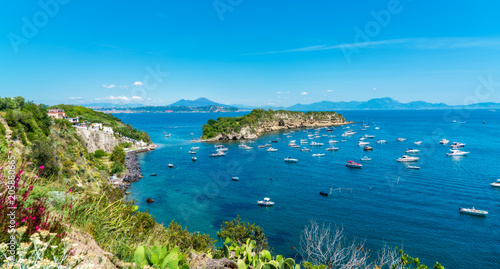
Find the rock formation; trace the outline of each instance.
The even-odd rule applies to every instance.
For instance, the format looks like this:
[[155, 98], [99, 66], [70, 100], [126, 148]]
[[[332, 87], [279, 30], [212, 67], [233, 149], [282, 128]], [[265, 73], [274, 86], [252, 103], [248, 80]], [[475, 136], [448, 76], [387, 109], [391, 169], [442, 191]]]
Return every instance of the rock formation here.
[[119, 143], [118, 139], [115, 138], [115, 136], [101, 131], [92, 130], [81, 128], [77, 128], [77, 132], [83, 139], [85, 141], [85, 145], [88, 151], [92, 153], [97, 150], [101, 149], [108, 153], [112, 152], [115, 146], [117, 146]]
[[139, 163], [138, 163], [136, 154], [132, 152], [128, 152], [125, 159], [125, 166], [129, 172], [124, 176], [123, 181], [129, 183], [138, 181], [143, 177], [141, 173]]

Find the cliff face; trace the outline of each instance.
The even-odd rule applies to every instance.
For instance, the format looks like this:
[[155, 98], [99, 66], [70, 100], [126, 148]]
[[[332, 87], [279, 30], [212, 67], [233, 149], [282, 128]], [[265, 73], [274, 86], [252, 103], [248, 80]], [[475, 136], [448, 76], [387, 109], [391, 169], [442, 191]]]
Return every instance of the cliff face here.
[[226, 134], [220, 134], [205, 141], [233, 140], [246, 139], [255, 139], [264, 133], [274, 131], [286, 129], [323, 127], [343, 125], [353, 123], [351, 122], [346, 122], [343, 117], [335, 113], [322, 113], [324, 114], [316, 113], [307, 114], [301, 113], [281, 113], [275, 112], [271, 118], [261, 119], [255, 124], [242, 127], [240, 131]]
[[88, 151], [92, 153], [97, 150], [101, 149], [108, 153], [112, 152], [115, 146], [119, 145], [119, 141], [113, 135], [99, 131], [83, 129], [81, 128], [77, 128], [77, 132], [84, 140], [86, 144], [85, 145]]

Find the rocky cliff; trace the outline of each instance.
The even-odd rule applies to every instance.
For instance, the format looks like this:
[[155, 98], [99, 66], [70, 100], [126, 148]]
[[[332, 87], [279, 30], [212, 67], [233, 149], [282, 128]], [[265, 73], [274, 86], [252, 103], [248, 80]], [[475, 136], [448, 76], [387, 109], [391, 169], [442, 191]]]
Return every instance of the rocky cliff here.
[[101, 149], [108, 153], [112, 152], [115, 146], [119, 145], [119, 141], [113, 135], [100, 131], [84, 129], [85, 128], [77, 128], [77, 133], [84, 139], [87, 150], [92, 153], [99, 149]]
[[[334, 112], [307, 112], [309, 113], [286, 111], [275, 111], [255, 110], [245, 116], [231, 119], [227, 118], [219, 118], [216, 122], [214, 121], [204, 126], [204, 134], [209, 133], [211, 137], [204, 137], [204, 141], [234, 140], [245, 139], [255, 139], [264, 133], [274, 131], [286, 129], [323, 127], [344, 125], [352, 123], [345, 120], [343, 116]], [[211, 130], [216, 130], [217, 132], [214, 136]]]

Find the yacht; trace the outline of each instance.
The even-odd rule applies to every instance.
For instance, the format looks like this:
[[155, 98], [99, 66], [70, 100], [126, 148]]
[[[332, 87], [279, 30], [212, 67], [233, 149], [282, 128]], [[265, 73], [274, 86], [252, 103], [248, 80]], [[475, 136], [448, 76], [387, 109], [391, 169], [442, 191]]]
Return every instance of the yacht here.
[[192, 158], [192, 161], [196, 161], [197, 159], [196, 155], [195, 157], [194, 155]]
[[306, 152], [311, 150], [308, 148], [302, 148], [301, 151]]
[[492, 187], [500, 187], [500, 179], [497, 179], [497, 181], [490, 184]]
[[451, 153], [446, 153], [447, 156], [464, 156], [471, 152], [467, 152], [456, 149], [451, 149]]
[[221, 151], [217, 151], [216, 153], [209, 154], [209, 157], [222, 157], [226, 155], [225, 153]]
[[367, 134], [363, 136], [366, 138], [372, 139], [376, 136], [372, 135], [369, 135]]
[[307, 139], [301, 139], [300, 142], [300, 144], [307, 144], [307, 142], [308, 144]]
[[380, 144], [384, 144], [388, 142], [385, 140], [377, 140], [376, 143]]
[[259, 145], [258, 148], [265, 148], [267, 146], [263, 145]]
[[351, 160], [349, 161], [345, 164], [347, 167], [354, 168], [362, 168], [362, 165]]
[[335, 140], [334, 140], [329, 140], [328, 143], [331, 144], [335, 144], [339, 142]]
[[362, 157], [364, 158], [360, 158], [361, 161], [371, 161], [372, 159], [367, 156]]
[[381, 129], [379, 127], [375, 127], [376, 131], [377, 130]]
[[195, 151], [193, 150], [199, 150], [199, 147], [195, 146], [192, 146], [194, 147], [191, 147], [191, 150]]
[[246, 150], [250, 150], [253, 148], [245, 144], [244, 143], [241, 147], [242, 149]]
[[365, 146], [367, 147], [364, 147], [364, 151], [369, 151], [373, 150], [373, 148], [369, 146]]
[[290, 157], [286, 157], [284, 160], [285, 162], [294, 163], [298, 162], [298, 159], [295, 159]]
[[410, 169], [418, 170], [421, 168], [417, 166], [408, 165], [407, 168]]
[[369, 142], [359, 141], [358, 143], [358, 147], [359, 146], [369, 145], [371, 143]]
[[465, 146], [465, 144], [463, 143], [457, 142], [453, 142], [452, 146], [451, 144], [450, 147], [451, 148], [460, 148]]
[[224, 146], [225, 145], [217, 144], [213, 146], [216, 148], [223, 148]]
[[397, 159], [398, 162], [414, 162], [420, 160], [418, 159], [420, 158], [406, 155], [401, 156], [403, 157]]
[[194, 151], [190, 151], [187, 153], [192, 154], [196, 154], [198, 152]]
[[228, 148], [222, 147], [223, 148], [218, 148], [215, 150], [219, 152], [220, 151], [228, 151]]
[[345, 132], [341, 135], [345, 137], [347, 136], [351, 136], [357, 133], [355, 132], [350, 130]]
[[444, 145], [449, 143], [449, 140], [445, 139], [443, 139], [440, 141], [441, 142], [439, 143]]
[[269, 148], [265, 151], [271, 152], [275, 152], [278, 150], [272, 147]]
[[340, 148], [336, 147], [330, 147], [325, 149], [327, 151], [336, 151]]
[[232, 180], [235, 181], [239, 181], [239, 177], [232, 177]]
[[320, 143], [313, 141], [308, 145], [313, 146], [322, 146], [325, 144], [321, 143]]
[[422, 141], [417, 141], [413, 143], [416, 145], [421, 145], [422, 143]]
[[413, 149], [409, 148], [404, 152], [407, 153], [417, 153], [421, 151], [417, 149]]
[[406, 138], [404, 138], [398, 137], [396, 140], [396, 141], [401, 142], [406, 141]]
[[473, 207], [471, 208], [459, 208], [459, 212], [461, 213], [473, 215], [481, 216], [485, 216], [489, 213], [487, 211], [483, 210], [478, 210]]
[[271, 201], [270, 198], [266, 198], [268, 197], [264, 198], [264, 200], [258, 201], [257, 202], [258, 205], [261, 206], [273, 206], [274, 204], [275, 203]]
[[265, 147], [272, 147], [272, 145], [270, 144], [265, 144]]
[[325, 154], [312, 154], [313, 157], [321, 157], [325, 156]]
[[169, 169], [170, 168], [173, 168], [175, 166], [172, 164], [168, 164]]

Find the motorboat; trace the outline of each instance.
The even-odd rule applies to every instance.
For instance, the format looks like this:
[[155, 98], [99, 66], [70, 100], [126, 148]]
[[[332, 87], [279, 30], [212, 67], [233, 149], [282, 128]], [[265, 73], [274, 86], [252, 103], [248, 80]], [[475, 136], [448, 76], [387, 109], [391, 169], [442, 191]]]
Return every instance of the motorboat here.
[[196, 154], [198, 152], [194, 151], [190, 151], [187, 153], [192, 154]]
[[300, 142], [300, 144], [307, 144], [308, 143], [307, 139], [301, 139]]
[[377, 130], [381, 129], [379, 127], [375, 127], [376, 131]]
[[232, 180], [235, 181], [239, 181], [239, 177], [232, 177]]
[[272, 147], [272, 145], [270, 144], [265, 144], [265, 147]]
[[295, 159], [290, 157], [286, 157], [284, 160], [284, 162], [294, 163], [298, 162], [298, 159]]
[[263, 145], [259, 145], [258, 148], [265, 148], [267, 146]]
[[325, 154], [312, 154], [313, 157], [321, 157], [325, 156]]
[[171, 134], [168, 134], [163, 137], [171, 137]]
[[362, 161], [371, 161], [372, 159], [367, 156], [365, 156], [359, 159]]
[[419, 158], [417, 157], [405, 155], [401, 156], [403, 157], [397, 159], [398, 162], [414, 162], [419, 160]]
[[422, 143], [422, 141], [417, 141], [413, 143], [416, 145], [421, 145]]
[[308, 145], [313, 146], [322, 146], [325, 144], [321, 143], [320, 143], [313, 141]]
[[195, 146], [191, 147], [191, 149], [192, 151], [197, 150], [199, 150], [199, 147]]
[[384, 144], [388, 142], [385, 140], [377, 140], [376, 143], [380, 144]]
[[310, 151], [310, 149], [308, 148], [302, 148], [301, 151], [306, 152]]
[[264, 198], [264, 200], [258, 201], [257, 202], [258, 205], [261, 206], [273, 206], [274, 204], [275, 203], [271, 201], [270, 198], [266, 198], [268, 197]]
[[325, 149], [327, 151], [336, 151], [340, 148], [336, 147], [330, 147]]
[[245, 150], [249, 150], [253, 149], [253, 148], [249, 146], [244, 144], [244, 145], [241, 146], [241, 148]]
[[418, 170], [421, 168], [417, 166], [408, 165], [407, 168], [410, 169]]
[[485, 216], [489, 213], [487, 211], [483, 210], [478, 210], [473, 207], [471, 208], [459, 208], [459, 212], [465, 214], [467, 214], [479, 216]]
[[275, 148], [271, 147], [269, 148], [265, 151], [271, 152], [275, 152], [278, 150]]
[[319, 194], [324, 196], [328, 196], [329, 194], [325, 192], [319, 192]]
[[417, 153], [421, 151], [417, 149], [413, 149], [409, 148], [404, 152], [407, 153]]
[[464, 156], [471, 152], [467, 152], [456, 149], [451, 149], [451, 153], [446, 153], [447, 156]]
[[151, 176], [157, 176], [157, 173], [152, 173]]
[[351, 136], [357, 133], [355, 132], [350, 130], [345, 132], [341, 135], [345, 137], [347, 136]]
[[368, 138], [362, 137], [358, 139], [361, 141], [366, 140]]
[[293, 145], [290, 147], [295, 148], [300, 148], [300, 146], [298, 145]]
[[168, 164], [169, 169], [170, 168], [173, 168], [175, 166], [172, 164]]
[[331, 144], [335, 144], [339, 141], [333, 140], [329, 140], [328, 143]]
[[220, 151], [219, 151], [216, 153], [209, 154], [209, 157], [222, 157], [226, 155], [224, 152]]
[[359, 146], [369, 145], [371, 143], [369, 142], [359, 141], [358, 143], [358, 147]]
[[452, 145], [450, 145], [450, 148], [461, 148], [465, 146], [465, 143], [455, 142], [454, 141]]
[[351, 160], [349, 161], [345, 164], [347, 167], [354, 168], [362, 168], [362, 165]]
[[365, 146], [367, 147], [364, 147], [364, 151], [369, 151], [373, 150], [373, 148], [369, 146]]
[[192, 158], [192, 161], [196, 161], [197, 159], [196, 155], [195, 157], [194, 155]]
[[440, 141], [441, 142], [439, 143], [444, 145], [449, 143], [449, 140], [445, 139], [443, 139]]
[[367, 134], [363, 136], [366, 138], [372, 139], [376, 136], [372, 135], [369, 135]]
[[216, 148], [223, 148], [224, 146], [225, 145], [217, 144], [213, 146]]
[[406, 138], [404, 138], [398, 137], [396, 140], [396, 141], [401, 142], [406, 141]]
[[217, 152], [221, 151], [225, 152], [223, 151], [228, 151], [228, 148], [223, 147], [221, 148], [217, 148], [216, 150]]
[[500, 189], [500, 179], [497, 179], [497, 181], [490, 184], [492, 187], [499, 187]]

